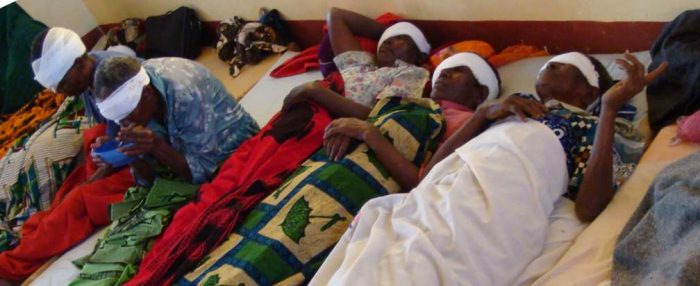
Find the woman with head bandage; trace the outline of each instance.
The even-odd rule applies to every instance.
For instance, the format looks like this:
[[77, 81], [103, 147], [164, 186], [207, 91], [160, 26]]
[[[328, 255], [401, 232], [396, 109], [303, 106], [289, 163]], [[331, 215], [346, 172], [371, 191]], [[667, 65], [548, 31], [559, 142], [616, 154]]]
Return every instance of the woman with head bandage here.
[[[417, 98], [422, 97], [425, 85], [429, 78], [429, 72], [421, 66], [426, 60], [431, 47], [424, 35], [415, 25], [407, 22], [400, 22], [387, 27], [369, 18], [347, 10], [332, 8], [327, 18], [328, 34], [335, 58], [333, 60], [341, 74], [344, 84], [344, 97], [370, 108], [378, 98], [396, 96]], [[333, 91], [315, 89], [310, 85], [302, 85], [289, 94], [286, 102], [290, 104], [304, 100], [311, 93], [325, 93], [331, 95]], [[363, 37], [378, 41], [376, 55], [363, 51], [356, 37]]]
[[31, 64], [34, 72], [36, 81], [55, 92], [58, 90], [59, 85], [73, 67], [77, 59], [81, 58], [86, 53], [86, 48], [81, 39], [75, 32], [64, 28], [56, 27], [48, 30], [43, 38], [41, 50], [41, 56], [33, 60]]
[[439, 103], [446, 121], [446, 131], [443, 136], [443, 141], [448, 139], [453, 134], [469, 119], [480, 104], [487, 100], [492, 100], [497, 98], [500, 92], [500, 78], [495, 68], [479, 55], [472, 53], [458, 53], [442, 61], [436, 68], [432, 77], [432, 85], [431, 98]]
[[[590, 221], [603, 209], [613, 195], [613, 161], [619, 158], [612, 152], [616, 111], [663, 70], [656, 70], [647, 75], [638, 60], [629, 54], [617, 63], [627, 72], [627, 78], [607, 89], [600, 79], [604, 70], [582, 53], [555, 58], [546, 64], [538, 79], [538, 91], [543, 98], [561, 100], [563, 105], [550, 105], [549, 109], [540, 102], [517, 95], [487, 102], [478, 107], [472, 118], [440, 147], [429, 164], [427, 174], [417, 187], [406, 194], [396, 194], [373, 199], [366, 202], [309, 285], [402, 285], [406, 284], [487, 285], [517, 285], [519, 276], [541, 252], [546, 240], [550, 216], [557, 205], [570, 205], [568, 198], [574, 200], [576, 213], [581, 220]], [[584, 111], [594, 95], [601, 97], [603, 107], [599, 117]], [[470, 67], [480, 85], [485, 85], [477, 68]], [[441, 78], [447, 69], [442, 69]]]
[[[597, 59], [577, 52], [571, 52], [554, 57], [541, 68], [537, 76], [536, 85], [537, 96], [517, 94], [481, 106], [473, 118], [458, 135], [453, 137], [454, 141], [444, 145], [432, 159], [429, 168], [433, 166], [457, 147], [470, 140], [495, 121], [515, 114], [522, 120], [531, 117], [543, 123], [557, 135], [567, 155], [567, 166], [570, 177], [565, 197], [575, 201], [577, 216], [583, 221], [591, 221], [602, 211], [611, 199], [615, 190], [631, 173], [641, 153], [628, 151], [644, 149], [629, 146], [643, 146], [642, 137], [635, 133], [626, 132], [615, 133], [615, 124], [624, 124], [624, 119], [618, 118], [618, 114], [628, 101], [643, 89], [647, 83], [660, 74], [665, 68], [664, 64], [647, 75], [643, 66], [635, 56], [626, 53], [624, 58], [615, 61], [626, 73], [628, 77], [614, 84], [604, 67]], [[620, 140], [612, 140], [617, 136]]]
[[[79, 35], [65, 28], [55, 27], [47, 29], [36, 36], [31, 46], [29, 65], [33, 68], [36, 80], [48, 89], [70, 96], [81, 96], [77, 98], [67, 98], [59, 109], [82, 111], [88, 120], [77, 118], [67, 127], [61, 115], [30, 135], [20, 149], [14, 150], [3, 165], [3, 177], [30, 182], [36, 187], [24, 197], [14, 197], [7, 207], [15, 210], [13, 214], [2, 219], [6, 227], [15, 231], [22, 236], [1, 232], [10, 240], [9, 245], [3, 245], [9, 250], [0, 254], [0, 279], [23, 280], [49, 259], [74, 245], [75, 238], [62, 232], [52, 234], [50, 230], [61, 230], [70, 229], [71, 233], [78, 234], [85, 230], [90, 234], [95, 224], [104, 224], [108, 222], [106, 215], [102, 215], [113, 198], [120, 198], [134, 182], [128, 168], [116, 169], [96, 166], [90, 159], [91, 145], [106, 134], [114, 136], [119, 128], [117, 124], [103, 118], [97, 109], [91, 89], [96, 67], [100, 63], [109, 58], [123, 55], [117, 52], [102, 51], [88, 52]], [[80, 150], [87, 157], [74, 160], [82, 163], [72, 168], [70, 173], [54, 171], [70, 165], [71, 160]], [[24, 168], [9, 168], [15, 165], [27, 166], [36, 165], [40, 162], [43, 166], [28, 174]], [[82, 210], [79, 220], [71, 220], [69, 215]], [[25, 204], [30, 198], [38, 203]], [[23, 212], [29, 208], [34, 208], [31, 212]], [[51, 170], [47, 174], [44, 169]]]
[[[108, 136], [98, 137], [86, 152], [88, 156], [108, 140], [115, 140], [121, 143], [117, 150], [128, 157], [137, 158], [123, 168], [116, 169], [96, 156], [65, 181], [59, 194], [65, 194], [52, 205], [51, 209], [32, 216], [23, 226], [21, 239], [16, 247], [0, 254], [0, 279], [22, 280], [49, 259], [68, 250], [100, 228], [110, 222], [109, 205], [123, 201], [125, 192], [136, 185], [147, 188], [152, 186], [156, 178], [174, 178], [194, 184], [201, 184], [211, 179], [218, 167], [239, 145], [259, 131], [256, 123], [224, 88], [220, 81], [203, 66], [190, 60], [178, 58], [158, 58], [142, 62], [132, 57], [111, 57], [106, 59], [96, 68], [94, 80], [94, 96], [101, 113], [111, 121], [119, 122], [121, 127], [112, 139]], [[96, 170], [108, 170], [99, 177]]]
[[[336, 55], [334, 60], [340, 71], [344, 84], [344, 94], [341, 95], [317, 82], [306, 83], [291, 90], [284, 100], [283, 111], [293, 108], [298, 102], [313, 101], [323, 106], [336, 117], [344, 117], [333, 122], [339, 126], [333, 130], [343, 130], [343, 134], [332, 132], [328, 133], [325, 144], [331, 158], [339, 160], [344, 156], [352, 138], [364, 141], [358, 134], [376, 133], [366, 121], [375, 103], [380, 99], [395, 97], [418, 99], [422, 97], [425, 85], [429, 79], [429, 72], [420, 66], [425, 61], [430, 50], [430, 45], [423, 34], [416, 26], [407, 22], [401, 22], [388, 27], [366, 17], [347, 10], [332, 8], [327, 19], [331, 44]], [[390, 173], [395, 174], [403, 188], [410, 188], [417, 183], [418, 168], [405, 160], [399, 160], [394, 164], [390, 164]], [[362, 51], [356, 36], [379, 40], [376, 59], [372, 54]], [[384, 155], [388, 154], [397, 155], [396, 150], [389, 144], [382, 143], [380, 149], [374, 151]]]
[[[210, 82], [219, 83], [209, 71], [198, 63], [183, 59], [169, 58], [151, 59], [140, 64], [135, 58], [119, 57], [108, 60], [99, 66], [95, 78], [95, 95], [100, 112], [108, 119], [119, 123], [122, 127], [116, 139], [132, 146], [121, 148], [124, 154], [130, 156], [151, 156], [185, 180], [199, 183], [206, 181], [216, 167], [212, 162], [225, 159], [223, 154], [232, 152], [242, 139], [254, 134], [257, 130], [257, 126], [245, 111], [224, 90], [210, 91], [215, 88]], [[144, 174], [143, 179], [151, 182], [153, 178], [146, 170], [135, 175]], [[135, 166], [147, 166], [144, 161]], [[157, 137], [156, 132], [165, 134]]]
[[[100, 113], [95, 104], [91, 89], [96, 68], [105, 59], [117, 56], [126, 56], [122, 52], [114, 51], [102, 51], [86, 52], [86, 48], [79, 35], [69, 29], [56, 27], [48, 29], [41, 33], [34, 39], [31, 52], [31, 65], [35, 74], [35, 79], [45, 87], [53, 91], [71, 96], [81, 95], [85, 107], [85, 113], [89, 123], [108, 123]], [[116, 124], [109, 124], [109, 132], [116, 132]]]

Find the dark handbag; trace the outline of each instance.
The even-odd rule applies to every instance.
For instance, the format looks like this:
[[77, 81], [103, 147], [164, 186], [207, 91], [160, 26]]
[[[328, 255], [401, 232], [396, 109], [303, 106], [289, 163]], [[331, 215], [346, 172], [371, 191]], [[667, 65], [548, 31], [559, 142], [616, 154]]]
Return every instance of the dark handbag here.
[[147, 17], [145, 24], [146, 44], [146, 58], [163, 57], [181, 57], [193, 59], [199, 56], [201, 52], [201, 42], [202, 26], [193, 9], [185, 7], [181, 7], [164, 15]]

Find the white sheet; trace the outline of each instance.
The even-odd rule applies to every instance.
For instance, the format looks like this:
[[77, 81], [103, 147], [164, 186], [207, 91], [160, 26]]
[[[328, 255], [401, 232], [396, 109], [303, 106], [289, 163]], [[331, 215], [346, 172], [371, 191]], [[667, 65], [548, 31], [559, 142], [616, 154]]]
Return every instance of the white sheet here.
[[240, 103], [243, 107], [255, 120], [262, 127], [281, 109], [284, 99], [291, 89], [306, 82], [323, 79], [320, 71], [313, 71], [298, 75], [284, 78], [274, 78], [270, 77], [271, 71], [298, 53], [294, 52], [286, 52], [278, 61], [257, 83], [243, 98]]
[[60, 286], [67, 285], [79, 275], [79, 269], [71, 263], [73, 261], [83, 257], [91, 253], [97, 243], [97, 241], [103, 234], [106, 228], [97, 232], [77, 246], [64, 254], [55, 261], [39, 276], [28, 285], [34, 286]]
[[588, 224], [582, 222], [575, 216], [575, 203], [567, 198], [561, 197], [557, 202], [553, 211], [549, 218], [549, 225], [547, 232], [546, 240], [542, 252], [539, 256], [529, 263], [525, 270], [518, 277], [513, 285], [530, 285], [537, 279], [550, 270], [570, 247], [578, 236], [585, 228]]
[[567, 176], [564, 152], [558, 140], [546, 126], [533, 121], [525, 123], [510, 120], [494, 126], [466, 144], [436, 166], [416, 188], [407, 194], [397, 194], [371, 200], [363, 208], [311, 282], [314, 285], [513, 285], [530, 263], [539, 256], [545, 244], [550, 215], [566, 188]]

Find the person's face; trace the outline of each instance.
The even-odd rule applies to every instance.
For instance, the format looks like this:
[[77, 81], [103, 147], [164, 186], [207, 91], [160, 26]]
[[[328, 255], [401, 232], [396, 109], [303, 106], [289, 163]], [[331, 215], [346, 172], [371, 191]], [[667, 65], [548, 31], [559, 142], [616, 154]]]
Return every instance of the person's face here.
[[587, 81], [581, 72], [575, 66], [568, 64], [554, 62], [550, 62], [538, 75], [536, 83], [536, 90], [542, 99], [546, 101], [552, 99], [571, 104], [580, 106], [594, 101], [597, 96], [597, 89], [589, 85]]
[[392, 66], [395, 62], [398, 59], [410, 64], [419, 65], [422, 57], [421, 53], [411, 38], [407, 35], [400, 35], [386, 39], [380, 46], [377, 53], [377, 58], [379, 66]]
[[88, 89], [92, 80], [92, 74], [91, 76], [92, 69], [91, 62], [84, 56], [76, 59], [73, 65], [59, 83], [56, 89], [57, 92], [70, 96], [79, 95]]
[[127, 127], [133, 124], [134, 125], [147, 126], [149, 122], [153, 119], [158, 107], [159, 102], [157, 98], [159, 95], [154, 92], [153, 87], [149, 85], [143, 88], [141, 99], [136, 107], [130, 114], [119, 122], [120, 126]]
[[442, 70], [436, 81], [431, 93], [431, 98], [435, 100], [449, 100], [466, 106], [473, 109], [477, 107], [480, 103], [484, 101], [488, 95], [488, 88], [480, 84], [474, 76], [470, 68], [463, 66], [460, 66]]

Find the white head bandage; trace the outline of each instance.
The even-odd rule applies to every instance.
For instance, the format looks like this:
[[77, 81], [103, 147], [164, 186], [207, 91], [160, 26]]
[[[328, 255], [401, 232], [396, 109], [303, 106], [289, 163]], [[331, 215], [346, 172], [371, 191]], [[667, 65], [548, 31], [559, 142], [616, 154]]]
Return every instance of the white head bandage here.
[[583, 74], [587, 81], [589, 85], [594, 87], [599, 88], [599, 75], [590, 59], [582, 53], [576, 52], [570, 52], [568, 53], [562, 54], [554, 57], [547, 62], [540, 70], [540, 72], [545, 69], [550, 62], [554, 62], [573, 65]]
[[138, 73], [123, 84], [109, 95], [106, 99], [97, 102], [97, 106], [103, 116], [108, 119], [113, 121], [118, 122], [128, 116], [137, 106], [142, 96], [143, 88], [150, 83], [150, 78], [142, 66]]
[[384, 31], [379, 40], [377, 48], [377, 52], [384, 41], [392, 37], [403, 35], [406, 35], [410, 37], [422, 53], [429, 54], [431, 47], [422, 32], [414, 25], [410, 23], [406, 22], [400, 22], [391, 26]]
[[467, 52], [463, 52], [451, 56], [440, 63], [435, 70], [432, 77], [432, 85], [434, 86], [440, 74], [443, 70], [461, 66], [465, 66], [469, 68], [478, 82], [487, 87], [489, 91], [487, 100], [489, 100], [497, 98], [500, 92], [498, 83], [498, 79], [492, 68], [489, 65], [483, 58], [473, 53]]
[[64, 28], [57, 27], [49, 30], [43, 42], [41, 57], [32, 62], [32, 66], [35, 76], [35, 80], [45, 87], [55, 91], [60, 82], [73, 65], [76, 59], [80, 57], [86, 52], [86, 48], [81, 39], [75, 32]]

